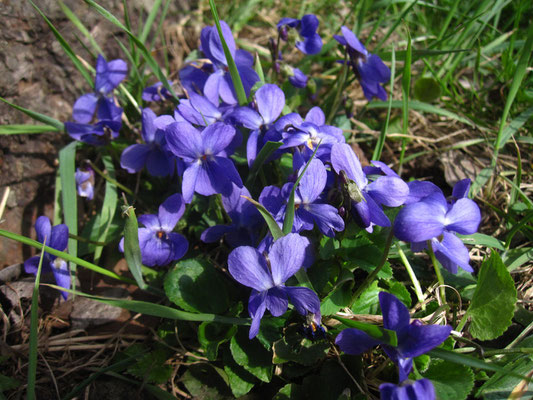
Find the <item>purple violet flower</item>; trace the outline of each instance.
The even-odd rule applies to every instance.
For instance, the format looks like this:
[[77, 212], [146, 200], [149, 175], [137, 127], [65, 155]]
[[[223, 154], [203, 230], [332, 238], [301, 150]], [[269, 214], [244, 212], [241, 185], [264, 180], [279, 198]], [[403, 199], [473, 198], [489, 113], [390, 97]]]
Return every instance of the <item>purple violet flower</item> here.
[[[163, 86], [162, 82], [157, 82], [155, 84], [145, 88], [142, 93], [142, 100], [147, 101], [157, 102], [166, 100], [172, 97], [170, 91]], [[168, 81], [169, 85], [173, 85], [171, 81]]]
[[348, 144], [333, 144], [331, 152], [331, 162], [335, 171], [340, 175], [351, 202], [353, 213], [359, 223], [368, 230], [371, 231], [373, 225], [387, 227], [391, 225], [390, 221], [382, 209], [382, 205], [390, 207], [397, 207], [403, 204], [409, 193], [409, 189], [406, 183], [400, 177], [388, 175], [381, 176], [372, 182], [368, 180], [364, 173], [359, 160], [351, 148]]
[[254, 95], [257, 111], [249, 107], [238, 107], [232, 114], [236, 121], [252, 131], [248, 139], [247, 146], [247, 153], [248, 165], [251, 166], [260, 150], [267, 141], [278, 141], [282, 137], [271, 127], [281, 113], [285, 105], [285, 96], [282, 90], [274, 84], [265, 84], [258, 89]]
[[398, 343], [396, 347], [383, 344], [380, 340], [371, 337], [363, 331], [354, 328], [344, 329], [337, 337], [335, 343], [347, 354], [358, 355], [377, 345], [381, 344], [389, 357], [399, 368], [399, 381], [402, 382], [406, 380], [412, 368], [412, 362], [413, 358], [426, 353], [441, 344], [449, 336], [452, 329], [450, 326], [434, 325], [424, 325], [418, 320], [410, 321], [409, 309], [393, 295], [385, 292], [379, 292], [379, 298], [380, 306], [382, 311], [384, 328], [395, 331], [397, 336]]
[[232, 189], [231, 181], [242, 188], [242, 181], [231, 159], [225, 157], [227, 147], [231, 144], [235, 135], [235, 127], [219, 122], [209, 125], [200, 132], [190, 124], [177, 122], [169, 125], [166, 129], [166, 137], [169, 149], [178, 157], [182, 158], [186, 165], [183, 175], [182, 192], [186, 203], [191, 203], [194, 192], [207, 196], [218, 193], [229, 195]]
[[295, 45], [304, 54], [310, 55], [319, 53], [322, 48], [322, 40], [316, 32], [319, 24], [318, 18], [312, 14], [303, 15], [302, 20], [290, 18], [283, 18], [278, 22], [277, 27], [282, 39], [287, 40], [288, 39], [287, 28], [293, 28], [297, 30], [301, 40], [296, 41]]
[[384, 383], [379, 386], [381, 400], [436, 400], [436, 395], [434, 387], [432, 383], [429, 379], [422, 379], [413, 382], [408, 380], [403, 382], [399, 385], [397, 385], [390, 383]]
[[274, 242], [267, 257], [251, 246], [242, 246], [235, 249], [229, 254], [228, 261], [229, 271], [235, 280], [244, 285], [253, 289], [249, 299], [248, 309], [252, 320], [248, 338], [253, 339], [258, 333], [261, 319], [268, 308], [274, 317], [280, 316], [286, 312], [289, 300], [301, 315], [314, 314], [316, 318], [320, 319], [320, 301], [315, 292], [305, 287], [286, 287], [284, 283], [301, 268], [304, 262], [306, 245], [309, 241], [297, 234], [288, 234]]
[[[465, 197], [461, 197], [449, 203], [440, 190], [425, 197], [418, 202], [407, 205], [398, 213], [394, 225], [394, 233], [398, 239], [412, 243], [413, 251], [421, 251], [427, 247], [427, 240], [431, 242], [432, 249], [443, 267], [453, 274], [457, 273], [459, 267], [469, 272], [474, 272], [469, 263], [470, 259], [468, 250], [461, 240], [454, 233], [466, 235], [477, 232], [481, 219], [480, 209], [475, 202]], [[459, 181], [454, 190], [454, 195], [465, 196], [469, 188], [469, 182]]]
[[142, 109], [142, 130], [141, 135], [146, 144], [134, 144], [123, 150], [121, 157], [121, 167], [125, 169], [130, 173], [135, 173], [139, 171], [146, 165], [149, 174], [153, 176], [167, 176], [173, 174], [175, 161], [173, 156], [166, 148], [165, 129], [167, 125], [174, 122], [173, 118], [167, 115], [157, 117], [155, 113], [149, 108]]
[[379, 56], [369, 53], [353, 32], [345, 26], [341, 26], [342, 35], [334, 35], [334, 38], [342, 45], [346, 47], [346, 51], [348, 55], [348, 63], [352, 68], [362, 87], [365, 96], [370, 102], [374, 96], [384, 101], [387, 99], [387, 94], [381, 84], [389, 82], [390, 78], [390, 70], [383, 62]]
[[[157, 266], [164, 266], [183, 257], [186, 253], [188, 249], [188, 242], [186, 238], [180, 234], [173, 232], [174, 229], [185, 210], [185, 202], [180, 194], [174, 194], [169, 197], [160, 205], [158, 215], [148, 214], [139, 216], [138, 221], [145, 226], [138, 229], [139, 244], [143, 264], [150, 267]], [[119, 244], [119, 251], [124, 252], [124, 238], [122, 238]]]
[[94, 195], [94, 184], [95, 180], [94, 175], [94, 170], [89, 166], [87, 166], [83, 169], [77, 168], [75, 175], [75, 178], [77, 186], [77, 192], [80, 197], [85, 197], [89, 200], [92, 200]]
[[[69, 234], [67, 225], [61, 224], [52, 227], [49, 219], [45, 216], [41, 216], [36, 221], [35, 228], [37, 235], [37, 240], [43, 244], [46, 238], [45, 245], [52, 248], [63, 252], [67, 247]], [[43, 257], [42, 270], [43, 274], [52, 272], [55, 278], [57, 285], [66, 289], [70, 288], [71, 279], [69, 269], [66, 261], [54, 255], [45, 252]], [[37, 274], [40, 256], [34, 256], [24, 262], [25, 273]], [[62, 291], [62, 297], [66, 300], [68, 296], [68, 292]]]
[[255, 246], [259, 237], [260, 229], [263, 223], [263, 219], [255, 206], [242, 196], [251, 197], [250, 193], [244, 186], [240, 188], [232, 182], [233, 190], [229, 196], [222, 196], [222, 203], [226, 212], [232, 221], [230, 225], [216, 225], [208, 228], [201, 234], [201, 240], [207, 243], [211, 243], [219, 240], [223, 235], [230, 246], [235, 247], [248, 245]]
[[292, 85], [297, 88], [305, 88], [307, 85], [308, 78], [300, 69], [296, 68], [291, 68], [288, 77], [288, 79], [291, 84]]

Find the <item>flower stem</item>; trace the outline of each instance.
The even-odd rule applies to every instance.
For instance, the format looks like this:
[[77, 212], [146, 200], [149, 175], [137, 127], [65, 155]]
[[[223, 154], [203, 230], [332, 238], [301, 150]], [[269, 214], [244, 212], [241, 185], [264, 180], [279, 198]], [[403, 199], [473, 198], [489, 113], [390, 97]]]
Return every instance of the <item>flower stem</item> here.
[[351, 308], [353, 304], [359, 297], [370, 285], [375, 279], [385, 264], [387, 260], [394, 236], [393, 230], [391, 228], [388, 236], [386, 242], [384, 250], [380, 262], [376, 268], [367, 277], [359, 287], [353, 294], [350, 300], [348, 307]]
[[424, 301], [425, 301], [425, 297], [423, 293], [419, 282], [405, 254], [397, 242], [396, 247], [399, 255], [406, 269], [413, 284], [418, 301], [418, 302], [422, 304], [422, 310], [425, 310], [425, 306]]
[[433, 250], [432, 245], [430, 240], [428, 240], [427, 243], [428, 253], [432, 262], [437, 278], [439, 285], [440, 296], [441, 298], [442, 303], [446, 303], [446, 299], [444, 281], [442, 274]]

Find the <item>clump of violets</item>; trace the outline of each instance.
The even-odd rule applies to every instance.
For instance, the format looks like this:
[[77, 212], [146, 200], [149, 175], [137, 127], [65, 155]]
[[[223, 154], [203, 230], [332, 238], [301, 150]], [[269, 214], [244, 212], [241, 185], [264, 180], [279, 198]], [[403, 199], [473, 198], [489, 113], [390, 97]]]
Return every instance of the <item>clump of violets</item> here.
[[337, 336], [335, 343], [347, 354], [358, 355], [363, 353], [375, 346], [380, 345], [388, 356], [399, 368], [399, 382], [401, 383], [407, 380], [412, 368], [413, 358], [426, 353], [444, 342], [450, 334], [452, 329], [450, 326], [434, 325], [424, 325], [418, 320], [410, 321], [409, 309], [393, 295], [382, 291], [379, 295], [379, 301], [383, 317], [383, 327], [396, 332], [397, 340], [397, 346], [393, 347], [385, 344], [381, 341], [356, 328], [345, 329]]
[[[116, 105], [112, 96], [112, 92], [127, 75], [127, 65], [125, 61], [118, 59], [107, 62], [101, 54], [97, 59], [94, 92], [83, 95], [77, 99], [73, 107], [73, 119], [77, 122], [65, 122], [65, 129], [70, 136], [75, 139], [93, 145], [101, 145], [107, 140], [116, 138], [121, 127], [122, 108]], [[95, 124], [91, 124], [96, 113], [97, 120]]]
[[341, 26], [342, 35], [334, 35], [334, 37], [339, 43], [345, 47], [348, 60], [347, 62], [360, 82], [362, 88], [365, 96], [369, 101], [376, 97], [384, 101], [387, 99], [387, 93], [381, 85], [390, 81], [390, 70], [383, 62], [379, 56], [369, 53], [353, 32], [345, 26]]
[[[67, 225], [61, 224], [52, 227], [49, 217], [41, 216], [36, 220], [35, 227], [38, 241], [56, 250], [63, 251], [67, 248], [69, 233]], [[53, 273], [55, 279], [58, 286], [66, 289], [70, 289], [71, 278], [67, 262], [59, 257], [45, 252], [43, 256], [42, 268], [41, 270], [43, 274], [49, 273]], [[40, 256], [34, 256], [24, 262], [24, 268], [26, 273], [30, 273], [36, 275], [38, 271]], [[66, 300], [69, 292], [61, 291], [62, 297]]]
[[229, 271], [233, 278], [244, 285], [253, 289], [249, 299], [248, 309], [252, 320], [248, 338], [253, 339], [258, 333], [261, 320], [267, 308], [275, 318], [287, 312], [289, 300], [298, 312], [306, 317], [308, 313], [314, 314], [314, 318], [320, 322], [320, 301], [315, 292], [305, 287], [289, 287], [284, 285], [287, 280], [303, 267], [308, 240], [297, 234], [288, 234], [274, 242], [266, 256], [253, 247], [247, 246], [238, 247], [231, 252], [228, 258]]
[[407, 205], [398, 213], [394, 225], [394, 233], [398, 239], [412, 243], [412, 250], [421, 251], [427, 248], [429, 242], [435, 255], [444, 268], [453, 274], [457, 273], [459, 267], [469, 272], [474, 272], [469, 263], [470, 259], [468, 250], [456, 233], [467, 235], [477, 232], [481, 219], [480, 209], [475, 202], [466, 197], [469, 191], [470, 181], [464, 180], [455, 185], [452, 199], [448, 202], [441, 190], [433, 190], [430, 194], [418, 201]]
[[[169, 197], [161, 204], [157, 215], [149, 214], [142, 215], [138, 217], [138, 222], [145, 226], [138, 229], [139, 244], [143, 264], [150, 267], [157, 266], [164, 266], [183, 257], [188, 249], [188, 242], [186, 238], [180, 234], [173, 231], [178, 222], [185, 210], [185, 202], [180, 194], [174, 194]], [[120, 251], [124, 252], [124, 237], [119, 244]]]

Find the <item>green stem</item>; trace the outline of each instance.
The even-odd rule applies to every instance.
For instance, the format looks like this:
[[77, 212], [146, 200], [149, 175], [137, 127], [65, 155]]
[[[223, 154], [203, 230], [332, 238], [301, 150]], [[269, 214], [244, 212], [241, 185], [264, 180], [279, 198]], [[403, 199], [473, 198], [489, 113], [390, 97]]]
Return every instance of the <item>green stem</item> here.
[[468, 313], [469, 312], [465, 313], [459, 323], [455, 329], [457, 332], [461, 332], [465, 325], [468, 320]]
[[348, 308], [351, 308], [353, 304], [359, 297], [370, 285], [375, 279], [385, 264], [387, 260], [394, 236], [393, 230], [391, 229], [387, 238], [384, 250], [380, 262], [371, 274], [367, 276], [367, 277], [359, 287], [353, 294], [350, 300]]
[[422, 310], [425, 310], [425, 306], [424, 301], [425, 301], [425, 297], [423, 293], [419, 282], [405, 254], [401, 248], [401, 246], [397, 242], [396, 247], [399, 255], [406, 269], [413, 284], [418, 301], [418, 302], [422, 304]]
[[433, 250], [432, 247], [431, 241], [428, 240], [427, 243], [428, 253], [432, 262], [437, 278], [439, 285], [440, 296], [442, 301], [442, 303], [446, 303], [446, 297], [445, 293], [444, 280], [439, 266]]
[[79, 242], [83, 242], [96, 245], [99, 246], [104, 246], [108, 244], [109, 243], [94, 241], [77, 235], [71, 234], [69, 232], [69, 238], [71, 238], [76, 240]]
[[92, 169], [107, 181], [116, 186], [126, 193], [132, 196], [134, 196], [134, 195], [133, 191], [132, 191], [114, 179], [110, 177], [96, 166], [92, 161], [88, 160], [87, 159], [87, 163], [89, 163]]

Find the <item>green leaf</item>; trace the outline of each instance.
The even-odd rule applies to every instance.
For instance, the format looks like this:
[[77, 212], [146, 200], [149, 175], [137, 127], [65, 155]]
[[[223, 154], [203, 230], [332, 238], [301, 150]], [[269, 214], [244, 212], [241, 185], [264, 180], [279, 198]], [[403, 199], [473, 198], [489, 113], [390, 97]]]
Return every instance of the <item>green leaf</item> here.
[[490, 340], [498, 337], [510, 326], [514, 312], [514, 308], [517, 300], [517, 292], [512, 277], [496, 251], [493, 251], [489, 259], [483, 262], [479, 275], [478, 282], [472, 301], [467, 311], [467, 315], [471, 318], [471, 324], [469, 330], [473, 337], [482, 340]]
[[198, 328], [198, 341], [205, 350], [206, 357], [211, 361], [217, 360], [219, 346], [223, 343], [230, 340], [232, 336], [236, 334], [237, 328], [235, 325], [229, 325], [212, 322], [203, 322]]
[[0, 135], [28, 134], [35, 134], [51, 132], [57, 132], [61, 130], [55, 127], [48, 125], [15, 124], [11, 125], [0, 125]]
[[408, 290], [402, 283], [395, 281], [391, 281], [387, 281], [388, 288], [386, 291], [392, 294], [400, 300], [407, 308], [411, 308], [411, 303], [412, 301], [411, 296]]
[[508, 271], [512, 271], [517, 268], [521, 267], [524, 264], [533, 260], [533, 247], [525, 247], [527, 248], [513, 249], [508, 250], [504, 253], [503, 260], [507, 266]]
[[195, 312], [217, 313], [218, 314], [225, 312], [229, 306], [229, 302], [228, 293], [223, 276], [204, 260], [198, 259], [189, 259], [178, 262], [174, 268], [166, 275], [164, 286], [165, 292], [170, 300], [177, 305], [185, 310]]
[[[72, 142], [59, 151], [59, 172], [61, 183], [61, 192], [62, 208], [64, 216], [64, 223], [68, 226], [69, 234], [74, 235], [78, 234], [78, 227], [77, 196], [75, 176], [75, 161], [78, 142]], [[68, 250], [70, 255], [77, 257], [77, 241], [69, 237], [68, 244]], [[75, 273], [76, 268], [75, 263], [70, 262], [70, 267], [71, 273]], [[72, 286], [75, 290], [75, 279], [72, 279]]]
[[431, 362], [430, 366], [424, 376], [432, 381], [436, 391], [437, 397], [440, 400], [465, 400], [472, 389], [474, 385], [474, 375], [472, 371], [469, 367], [461, 365], [457, 365], [447, 361], [441, 360], [435, 360]]
[[379, 307], [379, 292], [382, 291], [378, 286], [378, 282], [376, 279], [369, 287], [363, 291], [359, 297], [351, 307], [352, 311], [356, 314], [377, 314]]
[[189, 366], [181, 379], [186, 388], [194, 398], [201, 399], [217, 400], [230, 399], [232, 398], [228, 385], [227, 377], [224, 371], [220, 371], [225, 375], [223, 376], [217, 368], [209, 364], [203, 363]]
[[272, 354], [268, 351], [256, 340], [250, 340], [248, 337], [248, 332], [240, 328], [236, 335], [232, 337], [230, 344], [231, 353], [236, 363], [244, 368], [253, 375], [264, 382], [270, 382], [273, 370], [272, 363]]
[[267, 141], [260, 151], [253, 163], [249, 172], [248, 177], [246, 182], [246, 186], [250, 186], [254, 181], [260, 169], [266, 161], [277, 149], [284, 144], [280, 142]]
[[265, 207], [258, 202], [248, 197], [242, 196], [247, 200], [256, 206], [257, 210], [258, 210], [265, 220], [270, 231], [275, 241], [281, 237], [284, 236], [283, 232], [274, 218]]
[[8, 101], [2, 97], [0, 97], [0, 101], [1, 101], [7, 104], [11, 107], [15, 109], [24, 113], [35, 120], [41, 122], [54, 128], [59, 131], [64, 132], [64, 124], [61, 122], [53, 118], [40, 113], [36, 112], [30, 110], [14, 104]]
[[351, 328], [355, 328], [360, 330], [366, 333], [370, 336], [374, 338], [379, 340], [384, 343], [394, 347], [398, 345], [396, 334], [396, 332], [370, 324], [351, 320], [336, 316], [332, 317], [345, 325]]
[[[141, 356], [138, 360], [128, 367], [128, 372], [144, 381], [159, 384], [163, 384], [169, 380], [173, 371], [173, 367], [169, 364], [165, 364], [165, 363], [169, 357], [166, 350], [160, 345], [150, 352]], [[126, 349], [125, 353], [130, 356], [134, 356], [138, 353], [144, 351], [144, 346], [140, 345], [139, 346]]]
[[298, 325], [294, 324], [286, 328], [284, 337], [273, 344], [273, 355], [272, 362], [275, 364], [282, 364], [290, 361], [307, 366], [315, 365], [319, 360], [324, 359], [330, 347], [329, 342], [324, 340], [316, 342], [314, 342], [304, 337], [299, 331]]
[[345, 269], [342, 269], [336, 282], [334, 287], [322, 301], [320, 309], [323, 316], [332, 315], [339, 311], [340, 309], [349, 305], [352, 294], [352, 288], [354, 284], [353, 274], [349, 271]]
[[497, 249], [503, 251], [505, 250], [503, 243], [498, 239], [491, 236], [480, 233], [476, 233], [469, 235], [457, 235], [465, 244], [476, 245], [480, 245]]
[[124, 230], [124, 254], [129, 269], [138, 285], [142, 289], [146, 289], [147, 286], [143, 279], [142, 272], [142, 258], [139, 245], [138, 232], [138, 223], [133, 206], [124, 205], [123, 208], [123, 214], [127, 217]]
[[417, 79], [414, 86], [414, 94], [417, 99], [423, 102], [430, 103], [440, 98], [441, 93], [441, 89], [438, 83], [435, 78], [431, 77], [422, 77]]
[[243, 396], [251, 390], [257, 381], [256, 378], [242, 367], [237, 364], [234, 360], [229, 349], [225, 349], [223, 356], [224, 370], [226, 372], [231, 390], [233, 394], [236, 398]]
[[[533, 398], [533, 390], [529, 389], [528, 382], [521, 378], [504, 373], [498, 372], [483, 384], [476, 394], [476, 398], [482, 396], [483, 399], [490, 400], [518, 399], [520, 394], [522, 398]], [[522, 355], [507, 365], [506, 369], [513, 372], [514, 374], [530, 376], [533, 371], [533, 356], [529, 355]], [[515, 397], [510, 396], [514, 393]]]

